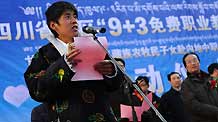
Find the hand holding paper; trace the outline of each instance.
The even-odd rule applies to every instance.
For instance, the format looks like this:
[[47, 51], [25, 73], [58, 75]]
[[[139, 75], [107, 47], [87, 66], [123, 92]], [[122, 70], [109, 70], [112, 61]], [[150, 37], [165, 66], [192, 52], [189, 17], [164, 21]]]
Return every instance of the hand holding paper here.
[[114, 71], [115, 70], [114, 67], [113, 63], [108, 60], [103, 60], [105, 61], [102, 61], [94, 65], [95, 70], [104, 75], [111, 75]]
[[72, 43], [71, 43], [69, 44], [68, 45], [68, 52], [66, 56], [67, 56], [68, 63], [69, 61], [72, 65], [73, 66], [74, 66], [79, 62], [82, 60], [75, 60], [74, 58], [81, 53], [81, 51], [75, 47], [76, 46]]
[[[104, 67], [109, 67], [109, 71], [111, 65], [108, 65], [108, 63], [105, 63], [104, 59], [106, 55], [106, 54], [102, 48], [100, 46], [94, 39], [93, 41], [93, 37], [75, 37], [74, 40], [74, 46], [82, 52], [73, 59], [76, 60], [81, 60], [74, 68], [76, 72], [72, 79], [73, 81], [84, 80], [98, 80], [103, 79], [103, 76], [97, 71], [103, 72], [103, 74], [107, 73], [109, 72], [101, 69]], [[98, 38], [101, 44], [103, 44], [103, 46], [107, 48], [107, 41], [105, 37], [100, 37]], [[94, 69], [94, 67], [95, 63], [96, 65]], [[95, 70], [96, 67], [98, 71]], [[102, 63], [99, 63], [100, 62]]]

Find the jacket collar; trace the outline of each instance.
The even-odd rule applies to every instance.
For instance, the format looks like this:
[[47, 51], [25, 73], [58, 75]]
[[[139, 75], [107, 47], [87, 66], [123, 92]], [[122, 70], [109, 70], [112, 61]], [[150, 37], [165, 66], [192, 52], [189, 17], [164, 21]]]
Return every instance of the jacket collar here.
[[57, 50], [60, 54], [62, 56], [67, 53], [67, 44], [66, 44], [62, 42], [60, 41], [62, 40], [58, 40], [60, 39], [53, 37], [55, 36], [50, 35], [52, 36], [50, 36], [47, 38], [50, 43], [52, 43]]
[[188, 73], [187, 71], [187, 75], [189, 79], [190, 78], [194, 81], [201, 83], [205, 82], [205, 80], [209, 78], [209, 74], [208, 74], [205, 72], [201, 70], [200, 69], [200, 73], [194, 74]]

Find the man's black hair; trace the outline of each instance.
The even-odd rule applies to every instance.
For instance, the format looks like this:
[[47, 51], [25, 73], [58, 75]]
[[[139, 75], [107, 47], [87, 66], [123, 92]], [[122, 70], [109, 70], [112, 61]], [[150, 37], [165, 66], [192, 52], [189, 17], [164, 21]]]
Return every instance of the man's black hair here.
[[57, 23], [58, 25], [59, 23], [58, 21], [62, 14], [67, 11], [73, 11], [76, 16], [78, 16], [78, 14], [77, 10], [74, 5], [68, 2], [63, 1], [59, 1], [54, 3], [45, 11], [47, 12], [45, 12], [47, 23], [47, 24], [49, 28], [56, 38], [57, 36], [58, 38], [58, 33], [52, 29], [50, 27], [50, 22], [52, 21]]
[[214, 70], [217, 69], [218, 71], [218, 63], [213, 63], [209, 65], [208, 68], [208, 72], [210, 75], [213, 74]]
[[172, 72], [167, 75], [168, 81], [171, 81], [171, 76], [174, 74], [178, 74], [181, 78], [181, 75], [177, 72]]
[[149, 78], [145, 76], [138, 76], [136, 79], [136, 84], [140, 84], [142, 81], [143, 79], [148, 86], [149, 84]]

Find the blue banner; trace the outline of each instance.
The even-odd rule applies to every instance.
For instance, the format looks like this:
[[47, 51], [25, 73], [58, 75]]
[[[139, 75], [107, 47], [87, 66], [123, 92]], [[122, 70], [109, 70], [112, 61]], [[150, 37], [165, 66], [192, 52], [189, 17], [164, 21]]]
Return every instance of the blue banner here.
[[[114, 57], [122, 57], [126, 63], [126, 70], [133, 80], [140, 75], [147, 75], [150, 79], [150, 89], [160, 96], [170, 88], [166, 75], [172, 71], [176, 71], [182, 74], [184, 79], [186, 76], [186, 71], [182, 63], [182, 58], [185, 53], [190, 52], [196, 52], [199, 56], [201, 60], [201, 69], [207, 72], [207, 66], [214, 62], [218, 62], [218, 33], [218, 1], [212, 0], [168, 0], [164, 1], [156, 0], [121, 0], [117, 1], [111, 0], [104, 1], [74, 0], [69, 1], [77, 7], [79, 15], [79, 24], [81, 27], [86, 25], [100, 27], [106, 27], [106, 34], [100, 34], [97, 36], [106, 36], [108, 40], [109, 50], [110, 54]], [[0, 122], [29, 122], [32, 108], [39, 104], [30, 98], [29, 94], [24, 81], [23, 74], [30, 63], [35, 52], [42, 46], [47, 43], [48, 31], [44, 14], [46, 10], [55, 0], [40, 1], [28, 0], [22, 0], [16, 1], [8, 0], [0, 2], [0, 44], [1, 48], [0, 55], [0, 107]]]

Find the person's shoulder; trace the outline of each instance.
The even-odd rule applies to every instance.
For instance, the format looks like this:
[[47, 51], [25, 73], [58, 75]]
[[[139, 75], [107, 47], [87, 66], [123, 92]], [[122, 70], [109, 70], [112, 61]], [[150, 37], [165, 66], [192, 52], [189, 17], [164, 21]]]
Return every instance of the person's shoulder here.
[[52, 43], [48, 43], [44, 45], [40, 48], [39, 47], [39, 51], [43, 51], [44, 52], [48, 50], [48, 49], [55, 48], [53, 44]]
[[153, 94], [151, 95], [156, 98], [161, 98], [155, 94], [155, 93], [151, 91], [152, 92], [148, 92]]
[[161, 98], [167, 98], [171, 93], [171, 89], [169, 90], [163, 94]]
[[161, 104], [165, 104], [168, 103], [169, 97], [169, 91], [166, 92], [161, 96], [160, 101]]
[[48, 43], [44, 45], [39, 49], [42, 49], [54, 47], [52, 43]]
[[168, 95], [168, 92], [165, 92], [161, 97], [161, 99], [165, 99]]
[[190, 77], [186, 77], [183, 81], [182, 83], [185, 83], [189, 81], [190, 79]]
[[182, 87], [190, 84], [193, 83], [189, 81], [193, 80], [189, 77], [186, 77], [182, 82], [181, 87], [182, 85]]

